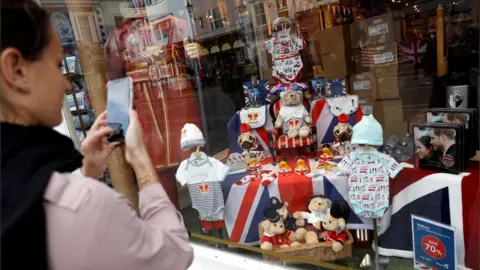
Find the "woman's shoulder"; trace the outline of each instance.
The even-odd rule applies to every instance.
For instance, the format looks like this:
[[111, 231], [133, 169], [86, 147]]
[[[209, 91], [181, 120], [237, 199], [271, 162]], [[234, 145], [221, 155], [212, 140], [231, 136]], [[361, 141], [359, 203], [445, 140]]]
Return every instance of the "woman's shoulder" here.
[[54, 172], [51, 177], [44, 194], [44, 200], [48, 203], [75, 211], [81, 206], [87, 204], [91, 206], [100, 205], [104, 206], [110, 202], [114, 203], [121, 195], [103, 183], [97, 180], [73, 173], [62, 173]]

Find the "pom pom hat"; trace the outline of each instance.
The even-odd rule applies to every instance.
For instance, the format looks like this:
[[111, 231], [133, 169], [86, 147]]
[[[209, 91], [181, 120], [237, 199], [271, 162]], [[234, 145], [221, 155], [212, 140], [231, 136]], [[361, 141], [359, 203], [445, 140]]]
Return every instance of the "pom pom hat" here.
[[241, 134], [246, 133], [251, 131], [251, 130], [249, 125], [245, 123], [242, 123], [240, 126], [240, 133], [243, 133]]
[[194, 147], [200, 146], [204, 146], [206, 142], [201, 131], [195, 124], [188, 123], [187, 122], [182, 129], [181, 134], [181, 148], [183, 151], [187, 151], [193, 148]]
[[363, 116], [362, 120], [356, 124], [353, 128], [353, 133], [351, 143], [354, 144], [365, 144], [370, 145], [379, 146], [383, 145], [383, 131], [382, 127], [378, 121], [371, 115]]

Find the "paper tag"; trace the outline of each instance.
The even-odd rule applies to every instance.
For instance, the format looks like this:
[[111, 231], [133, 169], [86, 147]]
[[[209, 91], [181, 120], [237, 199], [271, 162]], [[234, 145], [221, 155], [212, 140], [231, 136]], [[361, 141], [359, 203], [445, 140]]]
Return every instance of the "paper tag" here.
[[394, 60], [392, 52], [385, 52], [387, 53], [378, 54], [373, 56], [374, 64], [381, 64], [391, 62]]
[[368, 80], [364, 81], [355, 81], [353, 84], [353, 90], [367, 90], [371, 89], [371, 82]]
[[388, 33], [388, 23], [381, 23], [383, 24], [373, 25], [369, 26], [368, 28], [368, 32], [369, 36], [373, 36], [380, 35]]
[[366, 115], [374, 114], [373, 113], [373, 106], [371, 105], [361, 105], [361, 109], [363, 114]]

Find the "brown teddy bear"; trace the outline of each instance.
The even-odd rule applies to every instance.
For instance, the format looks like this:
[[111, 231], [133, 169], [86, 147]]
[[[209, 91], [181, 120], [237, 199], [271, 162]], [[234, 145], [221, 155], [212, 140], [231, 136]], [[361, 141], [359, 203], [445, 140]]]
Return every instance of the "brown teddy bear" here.
[[295, 234], [291, 231], [286, 229], [281, 218], [276, 209], [272, 208], [266, 208], [264, 214], [266, 219], [260, 223], [264, 232], [261, 237], [261, 241], [260, 248], [267, 250], [271, 250], [274, 248], [280, 248], [295, 247], [301, 245], [296, 239]]
[[288, 135], [288, 138], [301, 137], [307, 137], [310, 133], [310, 129], [309, 125], [312, 123], [312, 119], [308, 112], [303, 104], [303, 95], [301, 91], [296, 91], [290, 90], [282, 93], [281, 101], [281, 107], [275, 123], [275, 128], [282, 128], [284, 134]]
[[331, 201], [323, 195], [316, 195], [309, 199], [307, 205], [309, 212], [296, 211], [292, 216], [297, 219], [299, 226], [304, 225], [306, 220], [307, 225], [302, 228], [297, 229], [295, 233], [297, 241], [304, 241], [308, 244], [318, 243], [319, 235], [322, 231], [321, 223], [326, 219], [329, 209], [331, 205]]
[[348, 203], [344, 200], [338, 200], [333, 202], [329, 213], [326, 218], [322, 223], [322, 226], [326, 232], [321, 239], [321, 241], [327, 241], [325, 242], [333, 241], [332, 248], [335, 252], [342, 250], [344, 244], [347, 239], [346, 225], [349, 217], [350, 209]]

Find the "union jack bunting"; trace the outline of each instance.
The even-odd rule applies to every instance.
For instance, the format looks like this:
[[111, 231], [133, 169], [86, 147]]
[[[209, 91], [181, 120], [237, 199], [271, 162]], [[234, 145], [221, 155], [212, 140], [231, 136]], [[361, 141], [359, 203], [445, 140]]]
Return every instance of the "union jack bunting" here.
[[273, 95], [278, 95], [278, 92], [283, 92], [292, 90], [295, 91], [306, 91], [309, 87], [309, 85], [305, 83], [297, 82], [296, 83], [286, 84], [278, 84], [272, 87], [271, 91], [270, 89], [270, 94]]
[[410, 62], [408, 63], [420, 64], [422, 60], [422, 58], [426, 51], [427, 45], [428, 44], [421, 44], [420, 40], [415, 42], [411, 41], [406, 45], [398, 44], [398, 61], [400, 64]]

